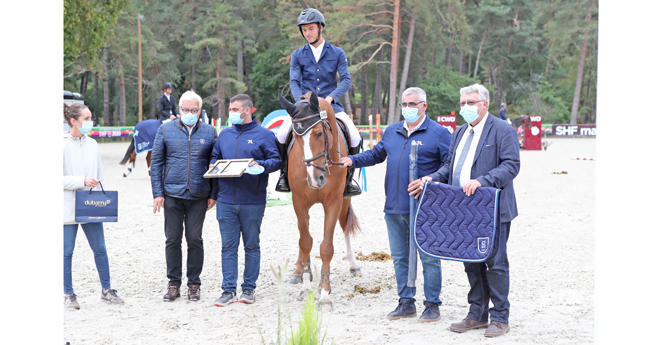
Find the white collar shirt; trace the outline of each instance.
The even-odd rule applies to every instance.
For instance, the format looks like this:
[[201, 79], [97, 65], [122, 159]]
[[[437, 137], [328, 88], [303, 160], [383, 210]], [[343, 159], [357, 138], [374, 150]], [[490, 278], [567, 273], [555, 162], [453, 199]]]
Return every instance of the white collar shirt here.
[[407, 130], [408, 134], [408, 138], [415, 131], [420, 128], [422, 124], [426, 121], [426, 116], [424, 113], [424, 119], [416, 126], [411, 130], [408, 127], [408, 121], [404, 120], [404, 128]]
[[314, 47], [313, 45], [309, 44], [317, 64], [319, 60], [325, 44], [326, 43], [324, 39], [318, 47]]
[[487, 119], [491, 115], [486, 114], [478, 124], [473, 127], [470, 123], [468, 126], [462, 136], [455, 152], [454, 164], [452, 169], [455, 170], [460, 157], [468, 137], [471, 129], [475, 130], [474, 131], [473, 137], [463, 166], [460, 172], [454, 171], [453, 177], [459, 174], [460, 178], [460, 187], [464, 186], [471, 178], [471, 171], [477, 147]]

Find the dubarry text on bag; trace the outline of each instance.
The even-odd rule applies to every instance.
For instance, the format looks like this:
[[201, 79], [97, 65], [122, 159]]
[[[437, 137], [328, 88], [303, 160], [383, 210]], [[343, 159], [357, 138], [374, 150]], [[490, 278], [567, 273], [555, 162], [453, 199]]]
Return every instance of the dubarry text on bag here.
[[95, 223], [104, 222], [118, 222], [118, 191], [105, 191], [100, 183], [102, 191], [92, 191], [91, 187], [90, 190], [76, 191], [75, 204], [75, 222], [81, 222]]

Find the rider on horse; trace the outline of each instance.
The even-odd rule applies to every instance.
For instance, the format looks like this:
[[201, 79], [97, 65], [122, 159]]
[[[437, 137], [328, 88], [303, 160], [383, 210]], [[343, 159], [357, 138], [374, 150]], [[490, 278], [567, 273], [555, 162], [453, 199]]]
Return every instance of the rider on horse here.
[[[361, 145], [362, 138], [349, 116], [345, 113], [342, 105], [339, 100], [351, 86], [351, 78], [345, 53], [341, 48], [332, 45], [323, 39], [322, 32], [325, 25], [324, 17], [318, 10], [309, 8], [301, 12], [297, 20], [299, 30], [309, 43], [295, 51], [291, 56], [290, 75], [290, 85], [292, 93], [296, 102], [300, 101], [302, 95], [308, 91], [313, 91], [317, 96], [325, 98], [332, 105], [336, 118], [342, 121], [348, 129], [350, 140], [349, 155], [357, 154]], [[287, 174], [287, 145], [286, 141], [291, 129], [291, 120], [288, 116], [278, 131], [278, 148], [282, 157], [282, 173], [276, 187], [277, 192], [290, 192]], [[362, 193], [359, 186], [353, 179], [354, 169], [349, 167], [344, 197], [356, 196]], [[339, 73], [341, 82], [337, 86], [337, 73]]]

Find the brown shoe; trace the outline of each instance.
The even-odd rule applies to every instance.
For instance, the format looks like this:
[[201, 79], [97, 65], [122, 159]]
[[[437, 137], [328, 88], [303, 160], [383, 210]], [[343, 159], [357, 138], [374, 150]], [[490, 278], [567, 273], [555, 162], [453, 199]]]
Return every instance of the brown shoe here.
[[487, 337], [494, 337], [502, 335], [509, 332], [510, 328], [508, 323], [505, 323], [497, 321], [491, 321], [491, 322], [486, 331], [484, 335]]
[[487, 322], [480, 322], [470, 318], [471, 317], [465, 317], [461, 322], [451, 324], [450, 330], [455, 332], [462, 333], [472, 329], [486, 328], [488, 324]]
[[175, 300], [176, 298], [180, 297], [179, 287], [171, 283], [169, 284], [168, 285], [168, 289], [167, 293], [163, 296], [164, 301], [167, 302], [171, 302]]
[[191, 301], [199, 301], [200, 297], [200, 286], [198, 285], [189, 285], [188, 288], [188, 300]]

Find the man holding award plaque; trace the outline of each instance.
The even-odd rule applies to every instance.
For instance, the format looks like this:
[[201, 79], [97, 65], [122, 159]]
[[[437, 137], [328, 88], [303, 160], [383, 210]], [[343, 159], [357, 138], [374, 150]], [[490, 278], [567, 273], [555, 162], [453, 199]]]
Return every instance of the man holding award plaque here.
[[[255, 303], [255, 290], [260, 268], [260, 254], [259, 235], [266, 205], [268, 174], [280, 169], [281, 161], [274, 133], [256, 122], [256, 118], [253, 114], [253, 102], [247, 94], [240, 94], [230, 98], [229, 121], [234, 125], [221, 131], [213, 149], [211, 160], [212, 164], [219, 160], [232, 160], [219, 177], [212, 180], [219, 185], [216, 205], [222, 243], [222, 267], [223, 277], [221, 297], [216, 300], [215, 305], [222, 307], [238, 301], [248, 304]], [[238, 273], [238, 247], [242, 235], [245, 255], [245, 266], [243, 274], [242, 293], [238, 300], [236, 296]], [[233, 164], [247, 159], [253, 159], [242, 174], [245, 165]], [[233, 171], [233, 166], [239, 167], [239, 171]], [[234, 177], [223, 177], [231, 174]]]

